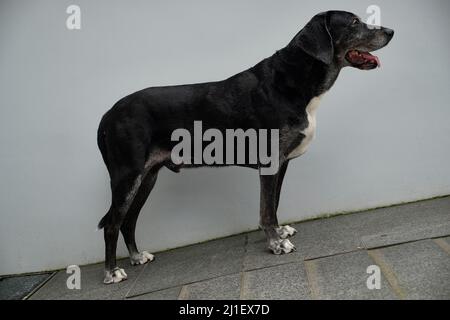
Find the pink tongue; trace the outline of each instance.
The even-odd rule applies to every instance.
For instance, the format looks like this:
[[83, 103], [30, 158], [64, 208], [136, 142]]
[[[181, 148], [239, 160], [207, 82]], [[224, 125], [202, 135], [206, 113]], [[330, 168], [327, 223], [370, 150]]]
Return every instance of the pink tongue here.
[[375, 62], [380, 69], [381, 65], [380, 61], [378, 57], [370, 54], [371, 53], [365, 52], [360, 52], [360, 55], [364, 57], [364, 59], [369, 60], [367, 61]]

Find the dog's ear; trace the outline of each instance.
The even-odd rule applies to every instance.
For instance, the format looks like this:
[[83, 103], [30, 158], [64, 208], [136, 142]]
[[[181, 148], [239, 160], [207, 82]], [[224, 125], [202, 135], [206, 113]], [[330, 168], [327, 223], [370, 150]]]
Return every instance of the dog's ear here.
[[321, 13], [313, 17], [303, 29], [298, 33], [294, 39], [295, 44], [309, 55], [319, 60], [328, 65], [333, 61], [334, 51], [333, 41], [329, 29], [329, 16], [327, 12]]

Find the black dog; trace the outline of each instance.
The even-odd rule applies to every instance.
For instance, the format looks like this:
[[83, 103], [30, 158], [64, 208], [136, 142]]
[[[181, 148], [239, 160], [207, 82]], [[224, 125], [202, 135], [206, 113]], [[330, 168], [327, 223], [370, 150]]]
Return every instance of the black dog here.
[[[279, 227], [276, 214], [282, 182], [290, 159], [297, 157], [304, 153], [313, 136], [315, 127], [315, 111], [321, 95], [331, 88], [343, 67], [350, 66], [365, 70], [373, 69], [380, 65], [378, 58], [368, 53], [388, 45], [395, 31], [383, 27], [373, 28], [365, 24], [354, 14], [341, 11], [329, 11], [317, 15], [299, 32], [287, 46], [251, 68], [223, 81], [188, 85], [148, 88], [134, 93], [120, 100], [102, 118], [98, 131], [98, 145], [111, 178], [112, 202], [110, 209], [99, 223], [99, 228], [104, 228], [104, 237], [106, 246], [105, 283], [119, 282], [127, 277], [124, 271], [116, 266], [116, 248], [119, 230], [123, 233], [132, 264], [142, 264], [154, 259], [148, 252], [138, 252], [135, 241], [135, 228], [138, 215], [156, 181], [158, 172], [164, 166], [175, 172], [184, 167], [199, 166], [203, 164], [173, 163], [170, 153], [175, 143], [171, 138], [172, 131], [181, 128], [193, 132], [194, 121], [202, 121], [204, 129], [215, 128], [223, 132], [227, 129], [279, 129], [279, 171], [272, 175], [260, 175], [261, 193], [260, 202], [260, 225], [267, 235], [269, 249], [276, 254], [292, 252], [295, 248], [287, 238], [296, 232], [289, 226]], [[262, 165], [258, 164], [239, 164], [261, 170]]]

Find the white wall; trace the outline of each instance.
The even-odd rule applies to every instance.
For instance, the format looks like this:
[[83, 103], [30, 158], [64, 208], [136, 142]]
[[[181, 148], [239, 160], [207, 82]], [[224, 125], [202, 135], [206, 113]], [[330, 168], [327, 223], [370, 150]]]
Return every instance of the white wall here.
[[[8, 0], [0, 3], [0, 274], [29, 272], [103, 260], [103, 235], [94, 228], [109, 206], [110, 199], [107, 173], [96, 145], [96, 130], [100, 117], [122, 96], [148, 86], [190, 83], [224, 79], [255, 64], [285, 45], [314, 14], [329, 9], [346, 9], [365, 17], [365, 9], [373, 1], [318, 1], [210, 1], [109, 1], [103, 0], [26, 1]], [[448, 19], [449, 1], [378, 1], [382, 14], [382, 24], [394, 28], [396, 33], [390, 45], [378, 53], [384, 68], [374, 71], [344, 70], [333, 89], [326, 95], [319, 109], [317, 137], [307, 154], [291, 163], [287, 176], [279, 212], [281, 221], [296, 221], [322, 214], [373, 207], [450, 193], [450, 115]], [[242, 168], [192, 170], [176, 174], [164, 170], [141, 216], [137, 230], [140, 247], [156, 251], [257, 228], [259, 191], [257, 172]], [[82, 30], [70, 31], [65, 28], [66, 9], [69, 4], [79, 4], [82, 11]], [[125, 247], [120, 240], [119, 253], [125, 255]]]

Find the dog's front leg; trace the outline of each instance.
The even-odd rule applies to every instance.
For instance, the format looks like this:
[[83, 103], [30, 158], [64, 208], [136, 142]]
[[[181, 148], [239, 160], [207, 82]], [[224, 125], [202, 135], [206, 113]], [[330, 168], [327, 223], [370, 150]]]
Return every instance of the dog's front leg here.
[[295, 247], [280, 231], [287, 227], [279, 227], [276, 213], [278, 204], [279, 190], [279, 179], [283, 179], [280, 172], [274, 175], [260, 175], [260, 225], [266, 235], [268, 243], [268, 248], [275, 254], [289, 253], [295, 251]]

